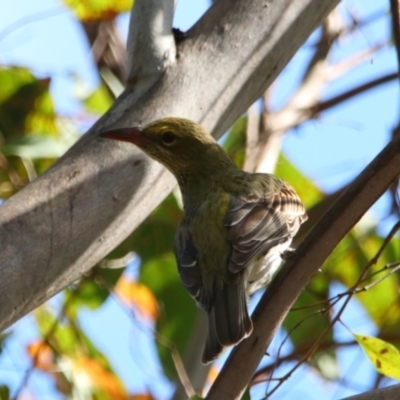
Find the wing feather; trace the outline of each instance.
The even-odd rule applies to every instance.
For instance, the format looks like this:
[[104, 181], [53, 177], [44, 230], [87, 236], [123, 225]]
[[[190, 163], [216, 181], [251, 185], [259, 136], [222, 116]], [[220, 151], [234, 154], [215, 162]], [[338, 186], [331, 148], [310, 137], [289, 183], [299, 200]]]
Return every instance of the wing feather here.
[[225, 225], [228, 230], [228, 239], [232, 245], [232, 254], [228, 269], [232, 272], [238, 272], [244, 269], [253, 258], [261, 254], [265, 254], [274, 247], [286, 242], [290, 242], [292, 238], [297, 232], [302, 222], [307, 219], [304, 207], [295, 191], [291, 186], [275, 177], [264, 174], [257, 176], [258, 181], [253, 190], [245, 195], [233, 196], [232, 195], [225, 221]]
[[177, 232], [175, 239], [174, 249], [181, 281], [191, 296], [201, 303], [202, 281], [201, 269], [198, 263], [198, 252], [195, 246], [190, 232], [182, 226]]

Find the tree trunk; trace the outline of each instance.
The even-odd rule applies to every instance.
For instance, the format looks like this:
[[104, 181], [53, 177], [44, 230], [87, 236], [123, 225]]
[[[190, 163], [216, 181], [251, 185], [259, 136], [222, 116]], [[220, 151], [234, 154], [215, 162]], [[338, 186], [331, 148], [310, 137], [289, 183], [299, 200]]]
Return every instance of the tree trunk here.
[[111, 109], [48, 171], [0, 206], [0, 331], [80, 277], [130, 234], [164, 198], [176, 183], [171, 175], [158, 164], [150, 160], [134, 146], [98, 138], [98, 133], [108, 127], [142, 125], [159, 118], [173, 116], [189, 118], [201, 124], [218, 138], [266, 89], [301, 45], [339, 1], [335, 0], [291, 0], [267, 1], [218, 0], [188, 32], [185, 39], [176, 44], [171, 32], [173, 0], [136, 0], [132, 13], [128, 53], [129, 85]]

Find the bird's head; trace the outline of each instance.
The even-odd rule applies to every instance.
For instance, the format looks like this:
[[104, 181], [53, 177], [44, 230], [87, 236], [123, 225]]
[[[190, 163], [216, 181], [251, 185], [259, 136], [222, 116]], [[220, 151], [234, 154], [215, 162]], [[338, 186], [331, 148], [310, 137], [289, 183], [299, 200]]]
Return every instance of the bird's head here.
[[207, 164], [214, 159], [213, 153], [217, 152], [225, 154], [212, 137], [199, 125], [189, 120], [180, 118], [165, 118], [153, 122], [142, 129], [138, 127], [118, 128], [99, 133], [101, 137], [133, 143], [151, 157], [160, 162], [176, 175], [194, 165], [202, 165]]

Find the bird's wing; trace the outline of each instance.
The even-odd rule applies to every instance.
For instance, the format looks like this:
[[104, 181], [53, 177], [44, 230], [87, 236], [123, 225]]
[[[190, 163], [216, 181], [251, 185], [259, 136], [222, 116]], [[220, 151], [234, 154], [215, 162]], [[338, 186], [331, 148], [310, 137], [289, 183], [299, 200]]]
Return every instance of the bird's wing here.
[[176, 234], [174, 249], [181, 281], [189, 293], [204, 309], [208, 311], [211, 305], [210, 302], [211, 301], [207, 293], [203, 288], [201, 268], [198, 261], [198, 252], [194, 244], [192, 236], [184, 221], [182, 221], [181, 225]]
[[[188, 292], [192, 295], [202, 308], [209, 313], [209, 332], [203, 356], [203, 362], [208, 362], [216, 358], [221, 351], [223, 346], [235, 344], [242, 339], [250, 334], [252, 327], [252, 323], [247, 310], [246, 299], [246, 295], [244, 289], [243, 274], [230, 274], [237, 275], [234, 283], [228, 284], [218, 277], [213, 274], [207, 274], [213, 278], [210, 282], [203, 281], [203, 277], [197, 248], [196, 248], [189, 228], [190, 224], [185, 218], [181, 223], [176, 235], [174, 248], [181, 280]], [[225, 268], [224, 264], [221, 268]]]
[[305, 210], [297, 194], [291, 186], [275, 177], [268, 175], [258, 175], [262, 182], [252, 192], [239, 196], [233, 196], [230, 201], [224, 225], [228, 228], [228, 238], [233, 248], [228, 270], [232, 272], [240, 272], [256, 255], [265, 254], [272, 248], [291, 239], [297, 232], [301, 223], [307, 219]]

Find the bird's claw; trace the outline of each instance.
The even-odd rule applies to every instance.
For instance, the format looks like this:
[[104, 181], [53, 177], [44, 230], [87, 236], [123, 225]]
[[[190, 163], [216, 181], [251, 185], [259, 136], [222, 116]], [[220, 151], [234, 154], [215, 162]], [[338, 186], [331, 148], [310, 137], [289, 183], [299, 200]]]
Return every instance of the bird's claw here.
[[281, 252], [281, 257], [283, 261], [287, 261], [293, 258], [298, 256], [298, 254], [297, 250], [292, 248], [289, 248], [282, 253]]

